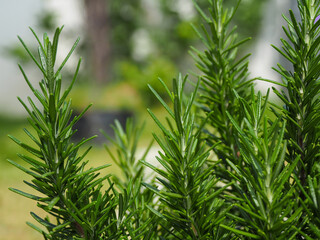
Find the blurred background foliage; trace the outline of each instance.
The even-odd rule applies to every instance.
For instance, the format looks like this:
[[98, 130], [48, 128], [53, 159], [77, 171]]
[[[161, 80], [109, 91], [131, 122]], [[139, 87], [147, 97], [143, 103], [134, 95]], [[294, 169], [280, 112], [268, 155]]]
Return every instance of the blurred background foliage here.
[[[178, 71], [184, 73], [195, 70], [192, 60], [188, 53], [190, 46], [200, 47], [200, 43], [191, 25], [198, 22], [199, 18], [191, 0], [179, 0], [175, 1], [167, 0], [152, 1], [148, 0], [83, 0], [85, 11], [85, 38], [81, 40], [81, 44], [77, 51], [85, 59], [80, 78], [79, 90], [79, 95], [84, 96], [83, 88], [87, 89], [87, 94], [91, 94], [90, 88], [95, 93], [97, 89], [106, 88], [115, 89], [118, 85], [121, 90], [125, 84], [143, 99], [134, 107], [146, 107], [157, 103], [153, 100], [147, 84], [151, 84], [160, 94], [163, 90], [157, 80], [158, 76], [167, 83], [170, 83], [172, 78], [177, 76]], [[263, 6], [267, 0], [256, 1], [252, 0], [243, 0], [233, 21], [237, 26], [240, 39], [250, 36], [254, 38], [247, 46], [249, 50], [258, 34], [262, 18]], [[46, 10], [38, 16], [39, 27], [38, 31], [53, 32], [57, 25], [57, 15], [53, 12]], [[15, 56], [21, 63], [26, 63], [30, 60], [20, 45], [14, 45], [6, 50], [11, 56]], [[92, 99], [99, 103], [103, 101], [106, 107], [126, 107], [123, 100], [118, 104], [113, 102], [109, 103], [103, 99]], [[225, 0], [226, 7], [235, 6], [235, 0]], [[204, 8], [208, 4], [208, 0], [198, 0], [200, 6]], [[126, 94], [121, 94], [116, 99], [127, 98]], [[74, 38], [76, 33], [63, 33]], [[127, 102], [130, 107], [131, 97]], [[75, 90], [74, 95], [78, 94]]]
[[[146, 107], [157, 107], [157, 103], [147, 85], [150, 84], [162, 97], [166, 97], [164, 90], [158, 80], [159, 77], [169, 85], [172, 78], [177, 76], [178, 72], [186, 73], [196, 71], [193, 61], [188, 52], [191, 45], [201, 50], [201, 44], [191, 25], [198, 22], [199, 18], [191, 0], [179, 0], [175, 1], [165, 0], [152, 1], [148, 0], [83, 0], [84, 14], [84, 35], [77, 50], [78, 54], [84, 59], [81, 73], [72, 93], [73, 103], [76, 109], [82, 110], [89, 102], [94, 102], [94, 109], [105, 110], [131, 110], [137, 117], [144, 114]], [[264, 4], [267, 0], [256, 1], [252, 0], [243, 0], [240, 5], [233, 24], [238, 26], [239, 39], [252, 36], [254, 40], [245, 46], [250, 49], [258, 35], [261, 22]], [[58, 24], [58, 15], [53, 11], [45, 10], [38, 17], [38, 32], [44, 32], [52, 33]], [[21, 45], [14, 44], [5, 51], [25, 66], [30, 60]], [[225, 7], [234, 7], [236, 0], [225, 0]], [[204, 10], [208, 4], [208, 0], [198, 0], [199, 4]], [[77, 33], [64, 31], [63, 34], [75, 39]], [[65, 78], [72, 74], [67, 72]]]
[[[82, 0], [85, 14], [84, 38], [81, 39], [80, 46], [76, 51], [85, 59], [77, 84], [71, 94], [75, 109], [82, 109], [92, 102], [94, 103], [93, 111], [131, 111], [138, 122], [147, 119], [146, 107], [152, 108], [154, 113], [158, 111], [157, 102], [147, 86], [149, 83], [159, 93], [165, 97], [164, 90], [158, 80], [158, 76], [168, 84], [179, 72], [185, 73], [196, 71], [193, 61], [188, 52], [191, 45], [201, 50], [201, 44], [190, 24], [199, 22], [199, 18], [191, 0], [129, 0]], [[251, 48], [258, 36], [263, 14], [263, 5], [269, 0], [242, 0], [234, 20], [241, 38], [252, 36], [254, 40], [246, 45], [247, 50]], [[22, 129], [28, 125], [25, 119], [4, 116], [0, 116], [1, 127], [0, 132], [0, 155], [2, 160], [10, 158], [16, 160], [16, 153], [22, 151], [15, 144], [8, 140], [7, 133], [13, 135], [20, 139], [27, 141]], [[37, 33], [46, 31], [49, 35], [58, 26], [57, 15], [54, 11], [46, 10], [39, 15]], [[15, 220], [7, 218], [0, 221], [0, 239], [18, 239], [14, 232], [12, 228], [28, 229], [28, 226], [15, 225]], [[12, 61], [19, 62], [24, 66], [30, 65], [30, 60], [21, 46], [13, 42], [10, 47], [4, 50], [5, 54], [12, 57]], [[7, 191], [8, 184], [12, 185], [22, 181], [23, 176], [11, 174], [12, 179], [6, 183], [8, 164], [4, 161], [0, 161], [0, 184], [2, 192]], [[8, 215], [6, 203], [20, 201], [20, 196], [12, 198], [12, 194], [0, 194], [0, 211]], [[99, 159], [105, 154], [99, 149], [93, 151], [89, 157]], [[69, 32], [63, 31], [63, 35], [69, 36], [73, 40], [77, 37], [76, 32]], [[22, 232], [23, 240], [34, 239], [34, 233], [30, 236]], [[226, 6], [235, 6], [235, 0], [225, 0]], [[200, 6], [204, 7], [208, 4], [207, 0], [198, 0]], [[94, 127], [99, 128], [107, 127], [111, 122], [106, 122]], [[26, 206], [24, 204], [13, 214], [27, 214], [20, 210]], [[155, 124], [147, 120], [146, 129], [155, 129], [149, 124]], [[65, 80], [73, 73], [65, 72]], [[94, 164], [100, 164], [98, 159]], [[150, 131], [146, 136], [151, 137]], [[156, 115], [161, 116], [161, 112]], [[25, 219], [25, 215], [20, 218]]]

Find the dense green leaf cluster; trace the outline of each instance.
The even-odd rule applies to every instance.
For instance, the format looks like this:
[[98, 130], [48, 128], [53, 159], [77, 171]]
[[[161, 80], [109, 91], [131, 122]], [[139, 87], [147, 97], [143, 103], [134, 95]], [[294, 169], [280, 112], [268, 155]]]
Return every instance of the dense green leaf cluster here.
[[[59, 36], [62, 29], [58, 28], [51, 42], [45, 34], [42, 43], [33, 31], [39, 45], [38, 57], [33, 56], [24, 42], [19, 39], [43, 75], [39, 90], [32, 85], [20, 66], [22, 73], [39, 104], [28, 98], [29, 106], [19, 98], [29, 115], [29, 121], [33, 131], [24, 130], [35, 144], [31, 146], [11, 137], [18, 144], [29, 152], [31, 156], [19, 155], [30, 167], [26, 168], [12, 161], [11, 163], [32, 177], [31, 182], [24, 182], [40, 194], [36, 195], [11, 188], [12, 191], [34, 200], [49, 215], [43, 218], [30, 213], [46, 230], [29, 223], [33, 228], [42, 233], [45, 239], [151, 239], [160, 240], [183, 239], [191, 240], [210, 239], [320, 239], [320, 200], [319, 135], [320, 122], [319, 81], [320, 21], [315, 20], [320, 14], [320, 2], [315, 0], [298, 0], [301, 21], [289, 10], [290, 18], [285, 17], [289, 26], [283, 28], [288, 40], [282, 39], [282, 49], [275, 47], [292, 65], [292, 69], [287, 69], [279, 64], [276, 70], [282, 77], [281, 90], [273, 89], [282, 102], [279, 106], [269, 101], [269, 90], [265, 97], [254, 91], [253, 80], [248, 77], [248, 54], [243, 57], [237, 55], [238, 48], [249, 39], [237, 40], [236, 28], [228, 28], [239, 3], [234, 10], [225, 9], [222, 0], [209, 0], [209, 14], [195, 3], [204, 23], [195, 29], [205, 46], [203, 51], [192, 49], [200, 72], [192, 94], [185, 94], [189, 76], [180, 76], [172, 81], [173, 91], [160, 79], [169, 103], [150, 85], [151, 91], [162, 105], [167, 115], [163, 122], [149, 109], [150, 115], [160, 129], [160, 133], [152, 135], [160, 148], [156, 159], [158, 164], [150, 162], [147, 155], [152, 143], [139, 158], [138, 143], [142, 128], [135, 128], [132, 120], [128, 120], [124, 129], [116, 120], [114, 127], [115, 139], [107, 137], [112, 145], [106, 148], [114, 162], [121, 168], [123, 176], [100, 176], [100, 170], [109, 165], [89, 169], [84, 159], [90, 148], [80, 155], [79, 150], [89, 139], [84, 139], [78, 143], [72, 143], [71, 138], [76, 131], [74, 125], [87, 109], [78, 116], [72, 118], [71, 100], [67, 99], [79, 71], [80, 60], [70, 86], [63, 93], [61, 70], [77, 45], [78, 39], [70, 52], [55, 72], [55, 66]], [[148, 178], [145, 172], [146, 166], [154, 171], [154, 177]]]
[[[251, 39], [237, 40], [236, 27], [230, 29], [229, 25], [235, 13], [236, 9], [227, 10], [223, 8], [222, 1], [211, 1], [210, 16], [206, 15], [198, 6], [197, 8], [202, 17], [205, 24], [200, 27], [194, 27], [200, 38], [203, 42], [206, 48], [204, 51], [194, 50], [197, 67], [202, 71], [201, 80], [201, 91], [198, 100], [201, 104], [202, 111], [206, 114], [208, 127], [206, 129], [209, 136], [207, 141], [212, 144], [219, 141], [222, 143], [213, 149], [218, 157], [224, 161], [221, 170], [220, 177], [225, 178], [226, 175], [223, 169], [226, 164], [225, 160], [228, 158], [235, 162], [238, 158], [238, 147], [235, 143], [235, 137], [234, 139], [235, 130], [230, 120], [227, 115], [227, 111], [238, 121], [244, 118], [237, 102], [236, 92], [247, 101], [250, 96], [250, 89], [252, 85], [252, 80], [248, 80], [248, 58], [251, 54], [248, 54], [243, 57], [237, 57], [237, 51], [238, 47]], [[231, 181], [228, 177], [227, 182]]]

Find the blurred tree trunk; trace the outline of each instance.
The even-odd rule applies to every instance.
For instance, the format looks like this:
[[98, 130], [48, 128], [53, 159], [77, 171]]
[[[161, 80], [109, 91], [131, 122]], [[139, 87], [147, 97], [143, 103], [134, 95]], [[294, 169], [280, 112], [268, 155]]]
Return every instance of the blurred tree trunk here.
[[110, 49], [110, 42], [109, 33], [110, 29], [108, 12], [107, 7], [108, 0], [84, 0], [84, 4], [86, 13], [87, 21], [87, 29], [89, 41], [89, 55], [90, 67], [92, 71], [94, 79], [98, 84], [102, 84], [108, 82], [110, 74], [110, 56], [111, 58]]

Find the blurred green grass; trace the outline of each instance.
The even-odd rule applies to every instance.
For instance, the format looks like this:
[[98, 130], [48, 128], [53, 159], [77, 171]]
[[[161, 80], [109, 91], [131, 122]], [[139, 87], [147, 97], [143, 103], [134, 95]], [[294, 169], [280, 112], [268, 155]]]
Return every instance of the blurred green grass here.
[[35, 205], [31, 200], [25, 199], [9, 191], [8, 188], [13, 187], [23, 190], [27, 190], [25, 184], [21, 181], [25, 180], [29, 180], [28, 176], [23, 174], [9, 163], [7, 159], [18, 161], [16, 153], [21, 151], [18, 145], [9, 139], [8, 134], [10, 134], [20, 139], [25, 138], [22, 129], [27, 126], [27, 120], [20, 118], [13, 118], [4, 116], [0, 116], [0, 184], [0, 211], [2, 214], [0, 221], [0, 240], [10, 240], [25, 239], [29, 240], [41, 239], [40, 235], [33, 231], [30, 231], [28, 226], [24, 223], [27, 221], [31, 221], [30, 211], [34, 211], [37, 212]]

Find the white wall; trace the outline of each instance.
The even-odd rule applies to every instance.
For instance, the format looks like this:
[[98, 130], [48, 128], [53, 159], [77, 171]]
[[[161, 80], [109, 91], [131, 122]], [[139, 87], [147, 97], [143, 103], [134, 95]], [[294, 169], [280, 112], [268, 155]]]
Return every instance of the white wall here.
[[17, 35], [21, 36], [28, 41], [32, 38], [29, 32], [28, 26], [35, 26], [35, 16], [43, 7], [42, 0], [1, 0], [0, 7], [0, 49], [0, 113], [10, 113], [17, 114], [22, 110], [16, 98], [17, 95], [25, 95], [26, 86], [21, 79], [21, 76], [18, 72], [18, 68], [13, 58], [6, 56], [4, 49], [7, 46], [12, 46], [18, 43]]

